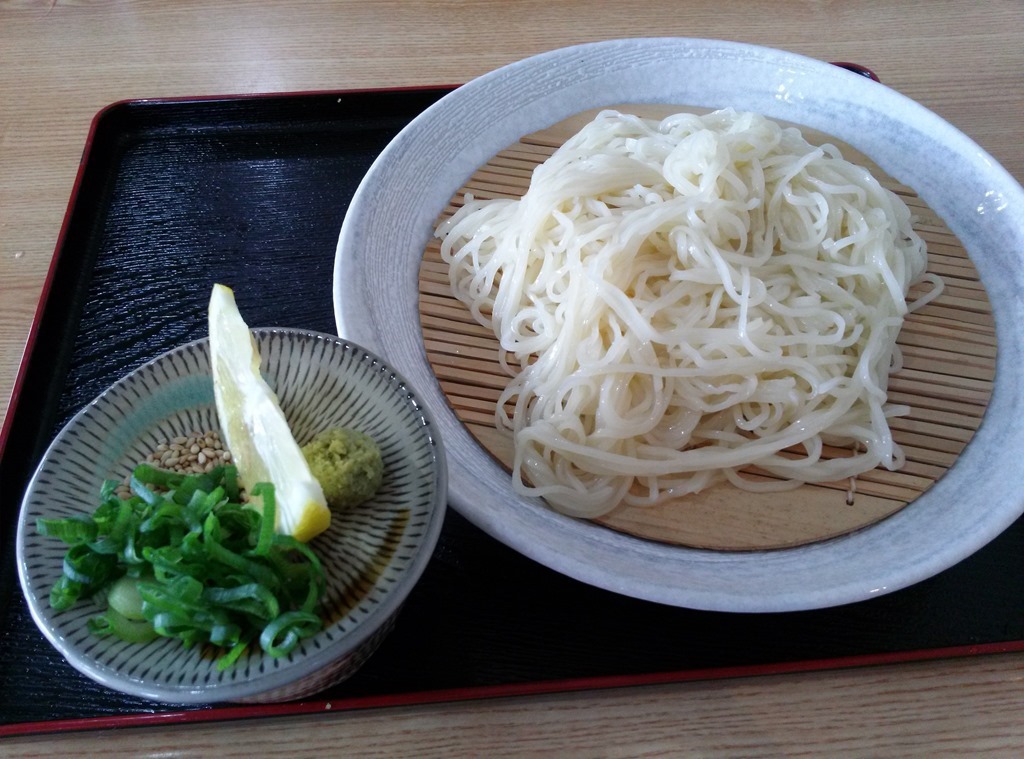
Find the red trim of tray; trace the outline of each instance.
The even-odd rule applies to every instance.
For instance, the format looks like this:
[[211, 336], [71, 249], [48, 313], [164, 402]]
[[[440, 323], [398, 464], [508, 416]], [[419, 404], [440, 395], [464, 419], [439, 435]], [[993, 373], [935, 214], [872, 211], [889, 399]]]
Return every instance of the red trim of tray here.
[[191, 724], [253, 718], [261, 718], [464, 701], [654, 685], [855, 668], [991, 654], [1024, 652], [1024, 641], [1003, 642], [950, 647], [768, 664], [697, 669], [658, 673], [586, 677], [557, 680], [442, 689], [438, 690], [251, 706], [239, 705], [176, 712], [148, 713], [31, 722], [0, 726], [0, 737], [36, 734], [180, 724]]
[[307, 90], [251, 93], [216, 94], [189, 96], [174, 96], [151, 98], [131, 98], [115, 101], [102, 109], [94, 119], [99, 119], [109, 110], [122, 106], [136, 104], [163, 104], [244, 100], [253, 100], [296, 97], [336, 96], [383, 93], [420, 92], [432, 90], [455, 90], [462, 84], [439, 84], [437, 85], [416, 85], [406, 86], [357, 88], [341, 90]]

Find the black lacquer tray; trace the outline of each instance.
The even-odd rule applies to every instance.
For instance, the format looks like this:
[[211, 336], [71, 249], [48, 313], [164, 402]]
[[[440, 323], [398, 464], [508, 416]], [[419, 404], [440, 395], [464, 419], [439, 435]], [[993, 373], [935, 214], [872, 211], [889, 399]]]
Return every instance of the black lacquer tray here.
[[356, 677], [310, 700], [286, 705], [186, 707], [148, 702], [103, 688], [73, 670], [37, 631], [19, 589], [14, 555], [15, 527], [22, 493], [45, 446], [76, 411], [124, 374], [173, 346], [204, 336], [209, 287], [215, 280], [233, 285], [242, 311], [253, 326], [286, 326], [333, 332], [332, 277], [336, 240], [350, 197], [377, 154], [406, 123], [449, 90], [444, 88], [116, 103], [96, 116], [0, 442], [0, 521], [3, 539], [0, 585], [0, 732], [8, 734], [254, 716], [848, 666], [1024, 649], [1024, 520], [963, 563], [913, 587], [862, 603], [816, 611], [755, 615], [701, 612], [639, 601], [585, 585], [550, 571], [498, 543], [450, 509], [437, 551], [389, 637]]

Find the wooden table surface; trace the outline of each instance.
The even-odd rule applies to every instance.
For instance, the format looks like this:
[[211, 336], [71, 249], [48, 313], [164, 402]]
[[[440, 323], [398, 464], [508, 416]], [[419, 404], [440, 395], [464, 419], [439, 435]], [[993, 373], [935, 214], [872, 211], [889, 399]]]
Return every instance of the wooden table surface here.
[[[601, 1], [315, 2], [296, 0], [229, 2], [0, 0], [0, 414], [3, 419], [76, 173], [90, 119], [112, 101], [134, 98], [404, 86], [458, 83], [520, 58], [568, 44], [620, 37], [681, 36], [724, 38], [773, 46], [823, 59], [853, 61], [872, 67], [887, 84], [930, 108], [975, 139], [1017, 178], [1024, 181], [1024, 2], [1011, 0], [974, 3], [943, 0], [876, 0], [870, 3], [779, 0]], [[206, 751], [227, 756], [262, 755], [274, 750], [351, 755], [576, 754], [607, 756], [684, 753], [741, 755], [847, 752], [856, 754], [1019, 753], [1024, 745], [1024, 655], [1003, 654], [845, 670], [222, 723], [13, 738], [0, 741], [0, 752], [44, 756], [115, 752], [168, 756]]]

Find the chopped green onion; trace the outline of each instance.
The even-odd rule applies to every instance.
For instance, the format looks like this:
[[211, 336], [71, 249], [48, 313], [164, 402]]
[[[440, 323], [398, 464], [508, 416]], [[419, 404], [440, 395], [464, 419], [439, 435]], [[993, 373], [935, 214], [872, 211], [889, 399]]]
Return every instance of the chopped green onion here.
[[74, 545], [91, 542], [96, 539], [97, 529], [96, 524], [86, 515], [75, 515], [64, 519], [38, 519], [36, 526], [37, 532], [41, 535], [55, 537], [70, 545]]
[[107, 597], [107, 601], [110, 608], [129, 620], [136, 621], [144, 620], [145, 616], [143, 612], [143, 600], [138, 588], [138, 579], [127, 576], [123, 576], [111, 585]]
[[67, 609], [74, 605], [83, 594], [84, 586], [80, 583], [72, 580], [63, 574], [54, 585], [50, 594], [50, 603], [52, 608], [56, 611], [62, 611]]
[[134, 469], [132, 474], [133, 478], [139, 482], [165, 489], [174, 489], [181, 485], [186, 477], [186, 475], [166, 470], [161, 470], [148, 464], [140, 464]]
[[65, 555], [63, 565], [64, 575], [70, 579], [94, 591], [108, 581], [116, 567], [116, 557], [106, 554], [93, 552], [88, 546], [79, 544], [71, 547]]
[[148, 504], [152, 506], [156, 505], [162, 502], [163, 498], [150, 488], [140, 479], [133, 475], [130, 480], [130, 486], [132, 493], [139, 497]]
[[210, 514], [204, 525], [205, 546], [210, 558], [252, 577], [262, 584], [275, 588], [280, 586], [279, 579], [273, 571], [265, 565], [236, 553], [218, 542], [219, 525], [215, 514]]
[[204, 591], [203, 599], [228, 609], [243, 612], [250, 616], [266, 620], [272, 620], [280, 615], [280, 603], [273, 593], [264, 586], [256, 582], [229, 588], [209, 588]]
[[152, 624], [145, 620], [131, 620], [110, 607], [105, 613], [89, 620], [87, 626], [90, 632], [97, 636], [112, 635], [128, 642], [137, 643], [148, 643], [159, 637]]
[[229, 623], [218, 623], [211, 628], [209, 639], [211, 643], [217, 646], [228, 648], [233, 647], [239, 643], [241, 636], [241, 629], [237, 624]]
[[218, 670], [232, 666], [255, 639], [272, 656], [288, 655], [302, 639], [316, 633], [323, 624], [315, 613], [326, 584], [320, 561], [308, 546], [291, 537], [274, 534], [275, 500], [273, 485], [261, 482], [252, 489], [263, 501], [262, 513], [241, 503], [236, 468], [227, 464], [201, 475], [183, 475], [144, 464], [135, 468], [130, 479], [131, 498], [119, 499], [116, 480], [104, 481], [100, 491], [100, 505], [91, 517], [77, 515], [63, 519], [39, 519], [38, 533], [61, 539], [70, 546], [65, 555], [63, 574], [51, 590], [50, 603], [57, 612], [68, 609], [81, 599], [106, 590], [108, 609], [88, 623], [95, 635], [113, 635], [129, 642], [146, 642], [160, 636], [178, 638], [186, 647], [207, 643], [227, 650], [218, 660]]
[[224, 671], [232, 666], [246, 649], [251, 641], [251, 638], [242, 637], [229, 651], [218, 659], [217, 664], [217, 671]]
[[308, 637], [318, 631], [322, 624], [321, 620], [313, 614], [302, 612], [288, 612], [278, 617], [264, 628], [260, 638], [261, 647], [273, 656], [278, 657], [286, 655], [293, 650], [301, 638]]
[[262, 522], [255, 550], [256, 555], [265, 556], [269, 553], [272, 543], [276, 518], [276, 504], [273, 486], [267, 487], [265, 483], [258, 483], [253, 489], [253, 495], [261, 497], [263, 502]]

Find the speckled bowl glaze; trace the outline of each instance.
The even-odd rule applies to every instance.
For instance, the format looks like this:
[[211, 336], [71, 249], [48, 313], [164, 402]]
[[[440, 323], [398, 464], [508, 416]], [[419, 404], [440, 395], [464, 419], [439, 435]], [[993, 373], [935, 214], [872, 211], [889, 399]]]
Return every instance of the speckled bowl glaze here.
[[[339, 333], [376, 350], [416, 384], [441, 427], [450, 459], [450, 503], [479, 527], [533, 559], [579, 580], [632, 596], [685, 607], [742, 612], [798, 610], [849, 603], [899, 589], [940, 572], [985, 545], [1024, 512], [1024, 425], [1020, 424], [1024, 387], [1020, 370], [1024, 345], [1024, 192], [1017, 182], [975, 143], [933, 113], [890, 88], [842, 68], [782, 51], [724, 41], [665, 38], [610, 41], [556, 50], [501, 68], [466, 84], [420, 115], [383, 151], [358, 190], [341, 229], [335, 268], [335, 308]], [[483, 162], [521, 137], [588, 109], [625, 103], [659, 103], [750, 110], [827, 132], [868, 154], [896, 179], [913, 187], [961, 240], [980, 273], [995, 311], [998, 347], [995, 387], [984, 423], [952, 469], [923, 496], [891, 518], [855, 534], [795, 549], [745, 553], [714, 552], [649, 543], [556, 514], [541, 502], [513, 496], [508, 474], [479, 446], [448, 407], [424, 354], [417, 310], [417, 271], [434, 222], [452, 195]]]
[[356, 345], [332, 336], [290, 329], [255, 329], [263, 373], [275, 391], [295, 436], [301, 445], [323, 429], [342, 426], [360, 429], [378, 441], [385, 464], [383, 485], [372, 499], [355, 508], [333, 512], [330, 529], [310, 542], [324, 566], [328, 586], [322, 609], [326, 627], [283, 658], [273, 658], [259, 650], [245, 654], [233, 667], [218, 673], [215, 658], [166, 638], [142, 645], [91, 636], [85, 622], [102, 609], [95, 601], [85, 601], [60, 614], [49, 607], [49, 590], [61, 574], [65, 544], [36, 534], [35, 524], [38, 517], [61, 517], [94, 510], [101, 481], [124, 476], [162, 441], [193, 432], [218, 429], [207, 339], [181, 346], [136, 369], [85, 407], [67, 424], [49, 447], [27, 489], [18, 523], [17, 560], [21, 583], [34, 620], [47, 638], [76, 669], [104, 685], [137, 696], [176, 704], [232, 701], [269, 702], [302, 698], [351, 676], [373, 652], [395, 622], [398, 611], [424, 569], [438, 538], [446, 504], [446, 468], [436, 425], [406, 381], [380, 359]]

